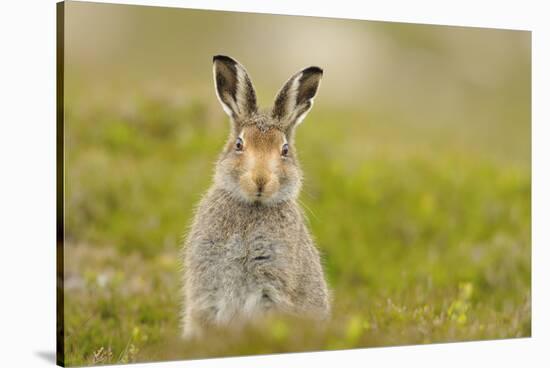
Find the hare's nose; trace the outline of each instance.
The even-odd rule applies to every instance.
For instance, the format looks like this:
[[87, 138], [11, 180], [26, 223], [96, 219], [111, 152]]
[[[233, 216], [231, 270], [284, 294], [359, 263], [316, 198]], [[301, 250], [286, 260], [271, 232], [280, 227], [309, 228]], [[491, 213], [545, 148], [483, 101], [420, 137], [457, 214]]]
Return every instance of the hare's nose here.
[[263, 192], [264, 189], [266, 184], [267, 184], [267, 179], [263, 176], [259, 177], [256, 177], [255, 180], [254, 180], [257, 187], [257, 189], [259, 193]]

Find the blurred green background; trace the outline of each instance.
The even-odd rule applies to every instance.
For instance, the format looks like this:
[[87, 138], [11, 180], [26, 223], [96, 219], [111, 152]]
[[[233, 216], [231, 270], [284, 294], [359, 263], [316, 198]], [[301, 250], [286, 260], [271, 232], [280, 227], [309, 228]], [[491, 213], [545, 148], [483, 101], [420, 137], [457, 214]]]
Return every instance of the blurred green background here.
[[[530, 32], [438, 26], [69, 2], [65, 5], [65, 333], [67, 365], [141, 361], [519, 337], [531, 335], [531, 36]], [[213, 166], [229, 131], [228, 119], [217, 102], [213, 88], [211, 57], [216, 54], [227, 54], [245, 64], [255, 84], [261, 106], [270, 106], [277, 91], [291, 74], [308, 65], [318, 65], [326, 71], [314, 108], [297, 132], [297, 146], [306, 179], [301, 199], [323, 258], [329, 283], [334, 292], [334, 315], [324, 330], [304, 322], [276, 319], [232, 337], [224, 333], [200, 344], [179, 341], [180, 286], [180, 246], [194, 206], [210, 184]]]

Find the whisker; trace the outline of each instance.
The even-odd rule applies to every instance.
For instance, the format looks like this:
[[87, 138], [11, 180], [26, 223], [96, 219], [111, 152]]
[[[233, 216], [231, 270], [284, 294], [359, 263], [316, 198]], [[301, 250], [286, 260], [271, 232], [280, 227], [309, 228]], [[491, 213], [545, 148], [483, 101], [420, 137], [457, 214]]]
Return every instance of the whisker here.
[[306, 209], [313, 218], [317, 221], [321, 222], [321, 221], [315, 214], [311, 209], [311, 208], [306, 205], [302, 200], [298, 199], [299, 204], [305, 209]]

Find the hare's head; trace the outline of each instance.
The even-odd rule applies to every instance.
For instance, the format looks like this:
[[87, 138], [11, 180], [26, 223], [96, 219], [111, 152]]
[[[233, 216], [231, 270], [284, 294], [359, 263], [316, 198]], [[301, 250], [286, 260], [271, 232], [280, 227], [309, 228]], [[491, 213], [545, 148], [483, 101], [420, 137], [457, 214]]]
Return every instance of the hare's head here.
[[231, 134], [216, 168], [215, 179], [216, 185], [220, 186], [239, 199], [251, 203], [273, 204], [297, 197], [301, 186], [301, 173], [293, 144], [294, 130], [303, 120], [312, 106], [323, 72], [319, 67], [311, 67], [304, 69], [293, 76], [287, 81], [277, 95], [273, 108], [265, 113], [258, 110], [254, 88], [246, 70], [235, 60], [226, 56], [215, 56], [213, 60], [214, 79], [217, 96], [225, 112], [229, 115], [232, 125]]

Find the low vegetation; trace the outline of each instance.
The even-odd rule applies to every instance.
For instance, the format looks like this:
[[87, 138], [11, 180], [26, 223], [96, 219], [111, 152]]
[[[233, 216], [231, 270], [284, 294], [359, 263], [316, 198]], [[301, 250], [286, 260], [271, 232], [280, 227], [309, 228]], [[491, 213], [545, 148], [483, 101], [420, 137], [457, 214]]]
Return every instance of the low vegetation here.
[[531, 216], [530, 160], [507, 156], [506, 149], [460, 133], [456, 126], [445, 131], [396, 122], [362, 112], [325, 110], [319, 104], [298, 130], [297, 144], [306, 179], [301, 201], [323, 258], [330, 286], [334, 293], [333, 318], [323, 329], [298, 320], [274, 319], [231, 336], [222, 331], [203, 343], [186, 343], [179, 340], [180, 282], [179, 248], [194, 206], [210, 182], [212, 166], [229, 130], [225, 115], [201, 100], [176, 103], [165, 97], [144, 94], [132, 97], [129, 104], [108, 95], [100, 103], [81, 98], [67, 103], [65, 144], [66, 150], [65, 337], [67, 365], [77, 365], [303, 351], [519, 337], [531, 335]]

